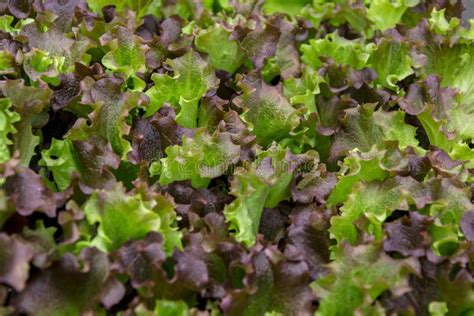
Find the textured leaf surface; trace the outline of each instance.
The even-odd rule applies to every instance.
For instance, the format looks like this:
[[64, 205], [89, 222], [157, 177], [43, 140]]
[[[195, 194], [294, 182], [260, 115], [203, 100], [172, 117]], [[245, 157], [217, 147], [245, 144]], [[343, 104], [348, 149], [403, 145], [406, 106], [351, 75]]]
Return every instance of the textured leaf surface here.
[[321, 316], [370, 315], [471, 315], [474, 310], [474, 123], [474, 26], [471, 0], [336, 0], [4, 0], [0, 6], [0, 315], [116, 315], [123, 316], [182, 315]]

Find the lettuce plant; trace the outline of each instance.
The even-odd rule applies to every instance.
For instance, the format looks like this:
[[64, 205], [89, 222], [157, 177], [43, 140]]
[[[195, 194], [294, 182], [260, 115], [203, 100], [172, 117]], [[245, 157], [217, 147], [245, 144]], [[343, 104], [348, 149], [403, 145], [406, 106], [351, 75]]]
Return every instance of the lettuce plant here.
[[472, 0], [333, 0], [4, 0], [0, 7], [0, 315], [157, 315], [161, 316], [216, 315], [277, 316], [296, 315], [346, 316], [355, 315], [474, 315], [474, 21]]

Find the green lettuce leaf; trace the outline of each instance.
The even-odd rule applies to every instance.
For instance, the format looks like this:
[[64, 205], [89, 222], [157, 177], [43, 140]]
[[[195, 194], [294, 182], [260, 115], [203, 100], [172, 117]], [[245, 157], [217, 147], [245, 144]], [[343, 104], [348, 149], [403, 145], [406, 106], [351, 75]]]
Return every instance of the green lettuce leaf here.
[[6, 50], [0, 50], [0, 74], [3, 75], [12, 74], [16, 74], [17, 70], [16, 69], [16, 65], [14, 56], [9, 52]]
[[354, 247], [345, 244], [341, 252], [330, 265], [331, 273], [313, 283], [313, 288], [320, 299], [320, 305], [318, 310], [315, 315], [333, 316], [340, 315], [350, 315], [355, 314], [357, 308], [368, 308], [383, 291], [389, 290], [393, 293], [397, 293], [397, 290], [403, 292], [407, 285], [409, 273], [416, 271], [415, 263], [408, 260], [401, 260], [393, 259], [380, 250], [380, 248], [377, 244]]
[[245, 111], [241, 116], [244, 121], [248, 124], [249, 128], [257, 138], [257, 142], [263, 146], [269, 146], [273, 141], [277, 142], [290, 135], [288, 134], [300, 124], [299, 116], [300, 112], [293, 108], [290, 103], [278, 88], [267, 84], [261, 81], [253, 82], [242, 81], [240, 85], [244, 93], [243, 95], [235, 99]]
[[133, 10], [137, 14], [137, 18], [140, 18], [148, 14], [160, 15], [161, 13], [162, 0], [142, 0], [138, 1], [130, 0], [88, 0], [87, 3], [91, 10], [95, 12], [101, 12], [103, 7], [109, 5], [113, 5], [120, 11], [127, 9]]
[[399, 148], [403, 150], [410, 146], [415, 149], [420, 153], [425, 152], [419, 146], [419, 142], [416, 137], [416, 128], [413, 126], [405, 123], [405, 113], [401, 111], [396, 111], [388, 112], [381, 110], [374, 112], [373, 118], [377, 125], [382, 129], [384, 136], [384, 141], [398, 141]]
[[367, 233], [374, 235], [376, 239], [380, 240], [383, 236], [382, 225], [386, 218], [395, 210], [408, 210], [408, 205], [404, 197], [403, 190], [403, 185], [398, 182], [396, 178], [390, 178], [383, 182], [374, 181], [367, 183], [360, 182], [352, 187], [352, 191], [347, 200], [341, 208], [341, 215], [332, 217], [330, 230], [331, 236], [340, 243], [344, 240], [348, 240], [352, 245], [356, 245], [358, 238], [358, 234], [354, 222], [362, 216], [368, 221], [364, 224]]
[[74, 158], [74, 149], [70, 140], [63, 140], [53, 139], [50, 148], [41, 152], [42, 159], [39, 164], [47, 167], [52, 173], [57, 186], [60, 191], [64, 190], [70, 186], [72, 180], [71, 176], [74, 172], [78, 172], [80, 169]]
[[90, 41], [84, 36], [79, 33], [76, 38], [62, 28], [65, 27], [71, 22], [58, 23], [63, 19], [57, 19], [55, 24], [47, 29], [49, 30], [44, 32], [41, 28], [34, 23], [24, 26], [20, 34], [21, 35], [27, 37], [29, 41], [29, 45], [32, 49], [35, 48], [44, 52], [48, 52], [50, 58], [61, 60], [65, 60], [61, 64], [59, 71], [63, 73], [73, 71], [75, 67], [75, 62], [80, 62], [84, 64], [89, 64], [91, 57], [87, 52], [91, 45]]
[[230, 228], [236, 231], [234, 236], [237, 241], [243, 242], [250, 247], [255, 243], [262, 213], [272, 184], [267, 182], [260, 176], [255, 168], [246, 169], [240, 168], [235, 170], [234, 175], [234, 179], [231, 185], [231, 189], [230, 193], [237, 198], [231, 204], [227, 205], [224, 211], [226, 218], [230, 223]]
[[13, 125], [21, 119], [19, 114], [11, 110], [12, 103], [10, 99], [2, 98], [0, 100], [0, 163], [3, 163], [10, 159], [11, 155], [8, 146], [13, 144], [11, 138], [11, 134], [18, 132]]
[[196, 127], [197, 121], [199, 102], [201, 98], [206, 94], [208, 90], [217, 87], [218, 81], [214, 73], [213, 68], [202, 59], [198, 53], [191, 51], [182, 56], [168, 61], [167, 62], [174, 72], [173, 76], [165, 74], [155, 74], [151, 77], [155, 85], [145, 93], [150, 97], [151, 102], [146, 111], [146, 116], [153, 115], [166, 101], [179, 110], [176, 120], [181, 126], [191, 128]]
[[421, 1], [417, 0], [394, 0], [396, 1], [388, 0], [371, 0], [369, 6], [367, 10], [367, 16], [375, 25], [378, 29], [383, 31], [389, 28], [393, 28], [397, 24], [399, 24], [402, 20], [403, 15], [409, 8], [414, 7]]
[[225, 29], [220, 25], [218, 24], [213, 27], [208, 28], [200, 32], [196, 37], [195, 43], [197, 50], [208, 53], [210, 58], [211, 63], [215, 69], [221, 69], [226, 71], [232, 75], [245, 61], [245, 52], [240, 47], [237, 41], [228, 39], [232, 33]]
[[6, 15], [0, 16], [0, 30], [4, 32], [12, 34], [16, 34], [20, 32], [23, 26], [27, 25], [34, 22], [34, 20], [30, 18], [21, 19], [16, 21], [17, 22], [13, 25], [12, 25], [15, 20], [15, 17], [8, 15], [4, 14]]
[[309, 44], [304, 44], [300, 47], [302, 54], [301, 59], [306, 64], [317, 70], [322, 66], [321, 57], [330, 57], [338, 64], [348, 65], [355, 69], [360, 69], [366, 66], [370, 56], [370, 53], [374, 46], [373, 44], [366, 45], [362, 40], [348, 40], [340, 36], [336, 33], [332, 33], [321, 39], [313, 39], [309, 41]]
[[310, 113], [317, 112], [315, 99], [315, 95], [320, 94], [319, 84], [325, 80], [320, 76], [317, 73], [313, 68], [304, 66], [302, 76], [299, 78], [291, 77], [284, 81], [283, 86], [283, 93], [290, 101], [293, 106], [301, 104], [304, 104], [307, 109]]
[[171, 316], [187, 316], [189, 315], [188, 308], [187, 304], [183, 301], [160, 300], [158, 300], [155, 306], [155, 310], [154, 310], [156, 315]]
[[50, 53], [36, 49], [34, 49], [29, 52], [25, 54], [24, 59], [23, 67], [26, 73], [32, 81], [36, 81], [40, 79], [57, 86], [59, 83], [59, 79], [57, 78], [59, 74], [59, 70], [64, 62], [64, 57], [50, 57]]
[[[474, 65], [474, 54], [473, 39], [461, 39], [455, 45], [437, 44], [434, 39], [427, 39], [425, 43], [419, 50], [427, 59], [426, 66], [419, 71], [426, 75], [435, 74], [441, 77], [441, 86], [458, 89], [460, 95], [449, 108], [437, 109], [439, 111], [445, 111], [447, 122], [447, 130], [456, 132], [463, 139], [467, 139], [474, 138], [474, 129], [471, 124], [465, 124], [465, 122], [474, 119], [474, 76], [471, 70]], [[458, 25], [458, 21], [451, 25], [444, 17], [444, 11], [439, 11], [433, 10], [430, 25], [434, 32], [439, 32], [444, 33]], [[465, 29], [460, 26], [455, 29], [459, 32]]]
[[410, 75], [414, 72], [412, 68], [412, 60], [409, 53], [409, 47], [399, 40], [395, 39], [391, 39], [383, 38], [378, 44], [371, 54], [368, 64], [376, 71], [378, 76], [376, 82], [383, 86], [397, 91], [399, 89], [396, 84]]
[[335, 158], [354, 149], [357, 149], [363, 152], [369, 152], [373, 146], [383, 150], [386, 141], [398, 141], [400, 148], [404, 149], [409, 145], [421, 151], [418, 147], [418, 141], [416, 138], [416, 128], [405, 123], [405, 114], [399, 111], [395, 112], [385, 112], [382, 108], [374, 113], [375, 104], [365, 104], [357, 107], [346, 110], [346, 116], [342, 119], [343, 128], [335, 137], [331, 147], [331, 156]]
[[230, 224], [230, 229], [235, 231], [235, 238], [249, 246], [255, 243], [261, 217], [264, 207], [272, 208], [277, 206], [281, 201], [288, 200], [290, 196], [291, 183], [294, 178], [295, 172], [300, 165], [307, 166], [307, 164], [313, 165], [317, 164], [319, 158], [316, 152], [308, 152], [304, 155], [293, 155], [275, 144], [266, 151], [259, 153], [256, 161], [243, 167], [239, 167], [235, 170], [230, 193], [237, 198], [225, 207], [224, 212], [227, 220]]
[[360, 151], [356, 150], [351, 151], [349, 155], [345, 158], [339, 172], [339, 179], [334, 189], [331, 193], [327, 201], [328, 206], [336, 205], [345, 201], [351, 192], [354, 185], [359, 181], [368, 181], [383, 180], [390, 174], [380, 166], [383, 158], [383, 154], [374, 149], [368, 153], [361, 153]]
[[90, 93], [90, 101], [94, 108], [93, 112], [89, 114], [89, 120], [80, 117], [69, 131], [67, 135], [71, 140], [85, 140], [94, 135], [102, 136], [110, 142], [114, 151], [119, 155], [124, 157], [131, 148], [130, 143], [122, 137], [129, 133], [130, 127], [127, 123], [127, 115], [132, 108], [140, 105], [142, 101], [139, 94], [131, 91], [122, 91], [124, 84], [122, 80], [114, 77], [109, 77], [97, 81], [92, 87]]
[[292, 1], [278, 0], [269, 0], [264, 2], [263, 11], [267, 14], [271, 14], [277, 12], [282, 12], [288, 14], [292, 16], [297, 15], [305, 5], [311, 4], [313, 2], [310, 0], [296, 0]]
[[177, 181], [186, 180], [191, 180], [193, 187], [207, 187], [211, 179], [219, 176], [225, 173], [230, 166], [238, 161], [240, 157], [240, 146], [236, 145], [232, 142], [232, 133], [217, 131], [211, 135], [204, 130], [199, 130], [193, 138], [183, 136], [183, 145], [176, 145], [167, 147], [165, 151], [167, 157], [160, 160], [162, 164], [160, 178], [160, 183], [164, 185]]
[[147, 200], [143, 199], [140, 194], [131, 195], [126, 193], [122, 185], [118, 185], [109, 191], [97, 191], [93, 193], [84, 205], [84, 212], [90, 225], [99, 224], [96, 236], [90, 242], [90, 244], [105, 252], [115, 250], [123, 244], [130, 240], [143, 238], [149, 231], [157, 231], [162, 234], [166, 244], [165, 248], [169, 254], [173, 251], [174, 247], [180, 248], [180, 233], [173, 227], [176, 216], [174, 212], [174, 204], [171, 199], [164, 196], [158, 195], [154, 198]]
[[147, 50], [147, 46], [140, 44], [140, 38], [132, 33], [130, 29], [120, 26], [118, 26], [112, 30], [109, 36], [114, 39], [108, 42], [107, 46], [110, 50], [102, 59], [102, 64], [109, 69], [115, 71], [124, 73], [128, 78], [130, 77], [133, 81], [133, 85], [132, 90], [141, 91], [145, 88], [145, 82], [135, 75], [138, 72], [146, 72], [145, 61], [145, 55]]
[[20, 163], [25, 166], [28, 166], [37, 146], [40, 141], [40, 136], [34, 134], [33, 128], [38, 127], [42, 127], [47, 121], [47, 116], [45, 111], [49, 105], [49, 102], [53, 91], [46, 86], [36, 87], [25, 85], [24, 80], [8, 80], [0, 82], [0, 88], [5, 96], [11, 100], [14, 107], [15, 111], [19, 113], [21, 117], [20, 121], [16, 122], [15, 127], [18, 132], [13, 135], [14, 149], [18, 150]]

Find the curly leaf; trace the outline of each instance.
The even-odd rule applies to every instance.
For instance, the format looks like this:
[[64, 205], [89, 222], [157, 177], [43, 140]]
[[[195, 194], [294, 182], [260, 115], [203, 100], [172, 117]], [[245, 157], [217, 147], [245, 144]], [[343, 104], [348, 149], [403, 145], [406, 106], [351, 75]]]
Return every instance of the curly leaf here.
[[155, 85], [145, 93], [150, 97], [151, 102], [147, 109], [146, 116], [152, 115], [167, 102], [180, 110], [175, 120], [182, 126], [191, 128], [196, 127], [197, 121], [199, 101], [206, 94], [208, 90], [216, 87], [218, 83], [213, 68], [204, 61], [196, 52], [191, 51], [183, 56], [175, 59], [169, 60], [167, 62], [174, 72], [173, 77], [166, 74], [155, 74], [151, 77]]

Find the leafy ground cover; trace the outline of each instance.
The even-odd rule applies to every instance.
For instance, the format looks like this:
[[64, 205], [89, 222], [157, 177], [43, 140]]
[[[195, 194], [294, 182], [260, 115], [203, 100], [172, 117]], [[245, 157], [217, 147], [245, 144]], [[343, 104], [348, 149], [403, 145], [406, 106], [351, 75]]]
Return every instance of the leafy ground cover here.
[[247, 315], [251, 316], [304, 315], [474, 315], [474, 143], [474, 23], [472, 2], [451, 1], [389, 0], [267, 0], [4, 0], [0, 6], [0, 315], [83, 315]]

